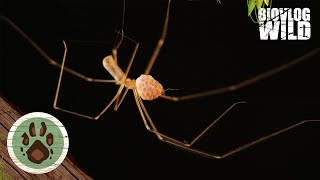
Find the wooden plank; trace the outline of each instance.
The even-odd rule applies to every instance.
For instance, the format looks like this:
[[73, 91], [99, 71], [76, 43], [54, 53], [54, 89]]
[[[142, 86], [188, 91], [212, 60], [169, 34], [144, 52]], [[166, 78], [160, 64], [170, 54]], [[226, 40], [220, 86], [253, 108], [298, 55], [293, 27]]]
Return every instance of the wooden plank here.
[[80, 180], [91, 179], [91, 178], [86, 175], [82, 170], [71, 161], [69, 161], [71, 160], [67, 158], [63, 161], [62, 165], [65, 166], [66, 170], [67, 168], [69, 172], [75, 176]]
[[6, 162], [4, 159], [1, 159], [0, 170], [0, 179], [4, 178], [2, 179], [6, 180], [4, 179], [8, 179], [12, 180], [15, 179], [21, 180], [19, 179], [25, 179], [25, 177], [24, 177], [11, 166], [7, 163]]
[[8, 175], [13, 175], [12, 179], [81, 179], [82, 180], [93, 179], [87, 175], [78, 167], [71, 161], [67, 157], [59, 167], [52, 171], [48, 173], [44, 174], [37, 174], [37, 175], [26, 172], [17, 167], [11, 159], [8, 153], [6, 143], [6, 138], [9, 130], [13, 124], [21, 115], [13, 108], [2, 98], [0, 96], [0, 139], [1, 143], [0, 144], [0, 152], [3, 156], [3, 161], [5, 165], [2, 170], [6, 171]]
[[[16, 169], [16, 173], [19, 173], [23, 178], [28, 179], [35, 179], [35, 180], [39, 179], [39, 178], [35, 176], [24, 171], [17, 167], [16, 166], [11, 159], [8, 153], [6, 143], [7, 145], [6, 139], [1, 139], [0, 143], [1, 155], [1, 160], [7, 163], [7, 166], [10, 166], [15, 168]], [[2, 126], [2, 124], [0, 124], [0, 130], [1, 134], [3, 134], [6, 138], [8, 133], [7, 129]], [[0, 114], [0, 119], [2, 119], [1, 115]]]

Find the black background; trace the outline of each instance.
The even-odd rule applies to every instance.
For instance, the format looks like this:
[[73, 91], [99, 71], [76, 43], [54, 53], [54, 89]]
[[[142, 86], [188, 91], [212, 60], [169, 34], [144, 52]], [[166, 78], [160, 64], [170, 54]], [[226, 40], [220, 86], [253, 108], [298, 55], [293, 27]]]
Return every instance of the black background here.
[[[69, 155], [91, 176], [96, 179], [102, 179], [107, 175], [114, 174], [133, 177], [138, 174], [146, 175], [147, 172], [154, 172], [154, 176], [188, 175], [214, 177], [213, 173], [221, 169], [231, 170], [240, 168], [248, 172], [259, 169], [318, 169], [313, 164], [319, 163], [319, 123], [306, 124], [287, 133], [221, 160], [208, 159], [163, 143], [146, 131], [131, 92], [116, 113], [111, 108], [97, 121], [81, 118], [55, 110], [52, 107], [60, 70], [51, 66], [24, 40], [6, 24], [1, 22], [1, 56], [0, 82], [2, 95], [20, 108], [23, 113], [38, 111], [47, 112], [57, 117], [66, 127], [70, 140]], [[170, 19], [167, 39], [151, 73], [166, 88], [174, 88], [179, 90], [167, 91], [166, 94], [179, 96], [225, 86], [245, 79], [292, 60], [319, 46], [319, 36], [318, 13], [312, 1], [273, 1], [273, 7], [309, 7], [311, 11], [312, 38], [307, 41], [260, 41], [258, 27], [247, 15], [246, 1], [222, 1], [222, 6], [213, 1], [173, 1], [171, 6]], [[178, 139], [189, 141], [208, 124], [236, 101], [247, 101], [247, 104], [238, 106], [225, 116], [219, 124], [208, 133], [195, 147], [215, 153], [222, 153], [267, 134], [305, 119], [320, 119], [319, 104], [319, 58], [319, 54], [295, 67], [251, 86], [238, 91], [200, 99], [175, 103], [160, 99], [145, 103], [151, 116], [160, 131]], [[53, 2], [35, 1], [18, 2], [14, 1], [4, 1], [1, 5], [1, 12], [14, 22], [54, 59], [61, 61], [64, 48], [61, 40], [66, 40], [70, 46], [67, 61], [71, 67], [94, 77], [111, 78], [103, 69], [101, 65], [102, 58], [109, 54], [116, 35], [113, 31], [121, 28], [122, 8], [122, 1], [108, 2], [51, 1]], [[130, 1], [126, 3], [125, 23], [124, 30], [126, 35], [141, 43], [129, 77], [136, 78], [143, 72], [161, 33], [167, 3], [163, 0], [156, 1]], [[59, 105], [84, 112], [95, 114], [105, 106], [115, 92], [116, 85], [110, 84], [105, 85], [88, 83], [64, 75]], [[119, 53], [120, 57], [128, 55], [133, 46], [132, 41], [127, 41]], [[127, 58], [120, 59], [118, 63], [125, 65]], [[79, 46], [85, 42], [91, 41], [89, 46]], [[103, 47], [101, 42], [106, 42]]]

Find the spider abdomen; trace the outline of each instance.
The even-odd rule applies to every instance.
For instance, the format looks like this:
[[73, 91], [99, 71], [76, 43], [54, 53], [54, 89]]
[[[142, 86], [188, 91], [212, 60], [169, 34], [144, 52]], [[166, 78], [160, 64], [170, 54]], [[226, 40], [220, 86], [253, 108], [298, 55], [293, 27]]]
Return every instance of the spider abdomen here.
[[155, 99], [164, 94], [163, 86], [156, 80], [150, 75], [143, 75], [139, 75], [141, 76], [136, 79], [136, 85], [137, 91], [140, 96], [143, 100], [151, 100]]

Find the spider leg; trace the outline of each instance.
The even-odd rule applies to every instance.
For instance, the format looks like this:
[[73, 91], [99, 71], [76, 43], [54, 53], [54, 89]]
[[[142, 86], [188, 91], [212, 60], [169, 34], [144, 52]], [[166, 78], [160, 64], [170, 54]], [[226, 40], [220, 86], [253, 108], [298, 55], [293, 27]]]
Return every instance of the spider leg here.
[[[29, 43], [45, 60], [51, 65], [55, 67], [61, 68], [61, 64], [54, 60], [33, 41], [30, 37], [26, 34], [16, 25], [9, 19], [7, 17], [3, 16], [0, 15], [0, 21], [2, 20], [8, 24], [11, 27]], [[116, 82], [114, 80], [100, 79], [93, 78], [89, 77], [70, 68], [65, 66], [64, 69], [64, 70], [74, 76], [89, 82], [93, 82], [108, 83], [112, 83]]]
[[[160, 51], [164, 43], [167, 33], [169, 18], [170, 6], [171, 0], [168, 0], [168, 4], [167, 8], [166, 15], [164, 23], [162, 32], [159, 40], [158, 41], [156, 46], [150, 59], [146, 69], [144, 73], [145, 74], [150, 74], [150, 72]], [[216, 2], [221, 4], [220, 0], [216, 0], [218, 1]]]
[[129, 90], [129, 88], [126, 88], [126, 89], [121, 98], [120, 100], [120, 94], [118, 97], [115, 104], [114, 110], [117, 111], [123, 101]]
[[[118, 60], [117, 62], [117, 51], [121, 44], [124, 37], [124, 32], [123, 28], [124, 28], [125, 10], [125, 0], [123, 2], [122, 20], [121, 28], [121, 32], [115, 31], [117, 32], [117, 36], [114, 46], [112, 50], [112, 56], [116, 64], [117, 64]], [[122, 101], [119, 104], [120, 96], [118, 96], [118, 98], [116, 100], [114, 110], [117, 111], [117, 110], [120, 105]], [[123, 96], [122, 100], [123, 100], [125, 96], [128, 91], [128, 89], [126, 89], [125, 94]], [[121, 36], [119, 42], [118, 39], [119, 35]], [[127, 73], [126, 76], [127, 78]]]
[[[114, 45], [112, 52], [112, 54], [113, 58], [117, 65], [117, 51], [121, 44], [124, 37], [124, 32], [123, 28], [124, 28], [125, 15], [125, 11], [126, 5], [125, 0], [123, 0], [123, 5], [122, 16], [121, 31], [122, 32], [115, 31], [118, 33], [117, 38]], [[120, 34], [121, 35], [120, 39], [118, 42], [118, 38]]]
[[[115, 31], [117, 32], [117, 36], [114, 46], [112, 50], [112, 56], [115, 62], [117, 63], [117, 51], [121, 44], [124, 37], [124, 33], [122, 28], [121, 31], [122, 32]], [[120, 34], [120, 40], [118, 40], [119, 36]]]
[[166, 143], [170, 144], [174, 146], [191, 152], [200, 155], [211, 158], [218, 159], [222, 159], [239, 152], [250, 147], [267, 140], [278, 135], [293, 129], [304, 124], [314, 122], [320, 122], [320, 120], [304, 120], [290, 126], [277, 131], [267, 135], [259, 138], [246, 144], [240, 146], [221, 154], [210, 153], [196, 148], [193, 148], [192, 145], [210, 128], [216, 123], [217, 123], [220, 118], [232, 108], [235, 104], [232, 106], [224, 113], [212, 123], [203, 131], [190, 143], [186, 143], [161, 133], [156, 129], [141, 99], [137, 94], [135, 91], [135, 100], [142, 118], [145, 124], [146, 124], [146, 119], [152, 125], [152, 129], [146, 129], [150, 132], [151, 132], [156, 135], [159, 139], [160, 140]]
[[[121, 32], [116, 31], [118, 34], [119, 35], [121, 36], [119, 41], [115, 44], [113, 49], [112, 50], [112, 55], [115, 62], [117, 63], [117, 53], [118, 49], [120, 46], [122, 42], [123, 38], [126, 38], [131, 41], [135, 44], [134, 49], [132, 54], [128, 65], [126, 69], [124, 77], [122, 77], [122, 83], [121, 81], [122, 85], [127, 79], [128, 74], [131, 68], [133, 62], [135, 58], [139, 45], [139, 43], [138, 42], [123, 34], [123, 30], [121, 30]], [[122, 102], [128, 91], [128, 89], [126, 89], [120, 100], [120, 94], [117, 98], [115, 102], [115, 105], [114, 110], [117, 111], [119, 107]], [[118, 37], [117, 38], [118, 40]]]
[[[114, 46], [112, 50], [112, 56], [116, 64], [117, 64], [118, 60], [117, 62], [117, 51], [121, 44], [124, 36], [123, 35], [123, 29], [121, 29], [121, 33], [117, 31], [115, 32], [117, 32], [117, 36]], [[120, 96], [118, 96], [115, 102], [115, 105], [114, 110], [117, 111], [119, 104]], [[119, 35], [121, 36], [119, 42], [118, 39]]]
[[222, 159], [230, 156], [239, 152], [255, 145], [262, 142], [272, 138], [283, 133], [293, 129], [304, 124], [310, 123], [313, 122], [320, 122], [320, 120], [304, 120], [292, 125], [283, 129], [282, 129], [270, 134], [259, 138], [246, 144], [240, 146], [221, 154], [214, 154], [210, 153], [194, 148], [190, 147], [189, 144], [184, 143], [168, 136], [158, 132], [159, 131], [152, 130], [148, 130], [151, 132], [157, 135], [158, 137], [159, 135], [164, 139], [160, 139], [160, 140], [178, 147], [192, 152], [201, 155], [211, 158], [218, 159]]
[[[150, 121], [151, 119], [147, 113], [145, 113], [145, 110], [141, 108], [144, 106], [141, 106], [139, 99], [140, 99], [139, 94], [138, 96], [137, 90], [134, 90], [134, 95], [137, 106], [142, 117], [142, 119], [146, 127], [146, 129], [150, 131], [151, 130], [149, 126], [148, 125], [147, 120], [148, 120], [152, 128], [156, 131], [157, 131], [157, 129], [152, 121]], [[163, 138], [160, 134], [156, 134], [159, 139], [162, 140]], [[145, 114], [147, 117], [146, 119]]]
[[145, 74], [149, 74], [159, 53], [163, 45], [164, 41], [166, 37], [168, 26], [169, 18], [170, 4], [171, 0], [168, 0], [168, 4], [166, 14], [165, 20], [161, 36], [157, 43], [156, 48], [155, 48], [150, 60], [144, 73]]
[[53, 106], [54, 108], [62, 111], [68, 113], [82, 117], [90, 119], [96, 120], [110, 107], [112, 103], [114, 103], [116, 99], [120, 96], [122, 91], [124, 87], [124, 85], [121, 81], [121, 84], [116, 94], [106, 107], [97, 115], [95, 116], [91, 116], [83, 114], [70, 110], [63, 108], [58, 107], [57, 104], [58, 99], [59, 95], [61, 82], [62, 80], [62, 76], [64, 71], [64, 67], [67, 51], [67, 47], [65, 42], [63, 41], [65, 49], [63, 59], [61, 66], [61, 69], [59, 78], [56, 92]]
[[279, 66], [262, 73], [255, 76], [251, 78], [241, 81], [238, 83], [223, 87], [210, 90], [192, 94], [178, 97], [166, 95], [162, 95], [161, 97], [168, 100], [175, 101], [180, 101], [193, 99], [200, 98], [208, 96], [221, 94], [223, 93], [232, 92], [246, 87], [263, 80], [268, 78], [285, 70], [291, 68], [300, 63], [309, 59], [320, 52], [320, 48], [316, 48], [311, 51], [295, 59], [288, 63]]
[[[214, 120], [202, 131], [189, 143], [184, 142], [184, 145], [187, 146], [191, 146], [199, 140], [204, 134], [220, 120], [232, 109], [237, 105], [247, 103], [243, 101], [239, 101], [241, 102], [237, 102], [232, 105], [226, 110], [218, 117]], [[142, 109], [142, 113], [146, 116], [148, 121], [151, 125], [154, 131], [157, 132], [158, 132], [152, 120], [147, 111], [147, 110], [144, 105], [141, 98], [139, 96], [137, 92], [135, 92], [135, 98], [138, 103], [139, 103], [138, 107], [140, 110], [140, 108]], [[172, 139], [172, 140], [177, 141], [177, 140]], [[141, 107], [139, 108], [139, 104]]]

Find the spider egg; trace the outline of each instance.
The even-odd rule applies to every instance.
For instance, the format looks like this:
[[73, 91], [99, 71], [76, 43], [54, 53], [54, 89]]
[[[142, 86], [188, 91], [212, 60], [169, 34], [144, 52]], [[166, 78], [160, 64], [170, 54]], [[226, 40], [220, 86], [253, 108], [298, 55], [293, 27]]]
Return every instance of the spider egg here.
[[136, 83], [137, 91], [140, 96], [143, 100], [150, 100], [148, 101], [155, 99], [164, 94], [163, 86], [156, 80], [150, 75], [139, 75], [141, 76], [136, 79]]

